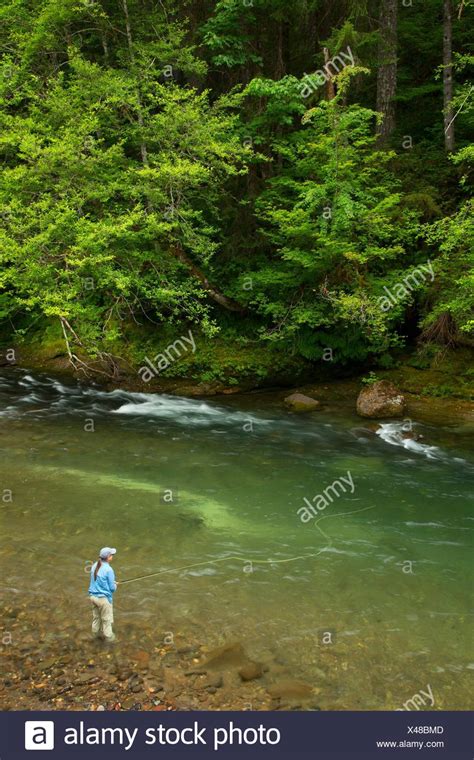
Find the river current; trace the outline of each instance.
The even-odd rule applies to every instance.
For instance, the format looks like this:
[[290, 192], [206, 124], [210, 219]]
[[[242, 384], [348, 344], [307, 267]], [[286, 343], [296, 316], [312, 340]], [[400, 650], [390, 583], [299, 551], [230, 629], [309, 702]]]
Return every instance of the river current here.
[[88, 631], [89, 613], [85, 606], [89, 568], [101, 545], [118, 547], [114, 565], [118, 581], [148, 574], [152, 577], [122, 585], [116, 593], [116, 633], [122, 638], [131, 630], [159, 640], [179, 634], [214, 645], [239, 640], [256, 660], [276, 662], [281, 674], [304, 680], [316, 687], [322, 709], [396, 709], [429, 684], [436, 709], [470, 708], [469, 687], [474, 668], [472, 629], [473, 446], [465, 428], [457, 423], [426, 425], [414, 420], [383, 423], [376, 432], [347, 410], [292, 416], [272, 394], [253, 394], [204, 400], [105, 390], [11, 368], [0, 373], [0, 589], [4, 599], [16, 594], [31, 603], [32, 617], [24, 625], [34, 627], [34, 614], [53, 615], [55, 636], [72, 616], [76, 629]]

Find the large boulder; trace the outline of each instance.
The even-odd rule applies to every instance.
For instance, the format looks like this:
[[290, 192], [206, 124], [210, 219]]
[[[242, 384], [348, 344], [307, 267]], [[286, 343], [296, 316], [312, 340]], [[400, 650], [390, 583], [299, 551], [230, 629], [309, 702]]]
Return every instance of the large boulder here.
[[309, 412], [314, 411], [320, 408], [320, 402], [317, 400], [300, 393], [294, 393], [284, 399], [285, 405], [294, 412]]
[[405, 409], [405, 399], [398, 389], [390, 382], [386, 380], [381, 380], [367, 386], [361, 391], [357, 400], [357, 413], [362, 417], [378, 419], [382, 418], [399, 417], [403, 416]]

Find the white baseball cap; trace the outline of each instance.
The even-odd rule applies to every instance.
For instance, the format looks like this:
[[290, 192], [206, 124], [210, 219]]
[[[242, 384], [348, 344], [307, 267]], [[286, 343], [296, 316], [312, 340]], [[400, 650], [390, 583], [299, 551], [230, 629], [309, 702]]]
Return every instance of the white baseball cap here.
[[109, 547], [105, 547], [100, 550], [99, 557], [102, 559], [106, 559], [111, 555], [117, 554], [116, 553], [117, 549]]

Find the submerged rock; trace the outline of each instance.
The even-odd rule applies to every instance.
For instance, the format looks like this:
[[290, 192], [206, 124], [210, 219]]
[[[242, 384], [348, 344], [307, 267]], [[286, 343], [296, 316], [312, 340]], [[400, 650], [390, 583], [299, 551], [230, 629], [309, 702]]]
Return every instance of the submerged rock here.
[[95, 676], [90, 673], [80, 673], [74, 681], [74, 685], [81, 685], [86, 684], [95, 683], [100, 680], [97, 676]]
[[418, 441], [423, 439], [425, 437], [422, 435], [412, 430], [410, 431], [403, 431], [401, 434], [401, 438], [404, 440], [411, 440]]
[[130, 657], [131, 661], [144, 668], [148, 667], [150, 659], [150, 653], [144, 650], [139, 650], [132, 653]]
[[366, 387], [361, 391], [357, 400], [357, 413], [361, 416], [375, 419], [393, 417], [402, 417], [405, 410], [405, 401], [404, 397], [396, 387], [390, 382], [385, 380], [380, 380]]
[[216, 669], [224, 670], [229, 668], [242, 666], [248, 663], [248, 659], [241, 644], [238, 642], [233, 642], [235, 643], [228, 644], [211, 651], [206, 661], [202, 663], [202, 667], [209, 670]]
[[218, 674], [211, 676], [207, 679], [202, 686], [208, 690], [212, 688], [216, 690], [223, 686], [223, 678], [221, 674]]
[[269, 686], [268, 689], [269, 694], [275, 699], [280, 699], [286, 701], [305, 700], [313, 696], [313, 688], [310, 684], [294, 679], [285, 679]]
[[238, 672], [240, 676], [243, 681], [249, 681], [260, 678], [263, 674], [263, 668], [262, 664], [257, 662], [249, 661], [247, 664], [240, 668]]
[[43, 672], [48, 670], [56, 666], [58, 661], [57, 658], [51, 658], [40, 663], [40, 667]]
[[294, 412], [310, 412], [319, 409], [321, 405], [319, 401], [300, 393], [294, 393], [284, 399], [285, 405]]

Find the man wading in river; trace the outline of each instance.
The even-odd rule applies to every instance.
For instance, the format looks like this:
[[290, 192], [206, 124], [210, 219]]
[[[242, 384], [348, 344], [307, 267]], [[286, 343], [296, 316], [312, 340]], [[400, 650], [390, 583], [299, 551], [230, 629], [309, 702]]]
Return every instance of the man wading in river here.
[[118, 585], [115, 579], [115, 574], [110, 564], [116, 552], [116, 548], [104, 547], [99, 554], [99, 560], [91, 567], [91, 577], [89, 589], [89, 595], [92, 606], [92, 632], [95, 638], [103, 638], [107, 642], [114, 642], [115, 636], [112, 628], [113, 622], [113, 595]]

